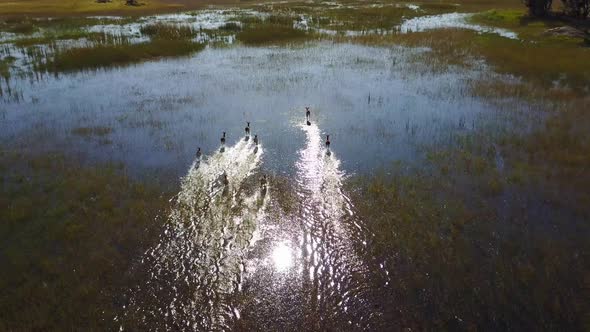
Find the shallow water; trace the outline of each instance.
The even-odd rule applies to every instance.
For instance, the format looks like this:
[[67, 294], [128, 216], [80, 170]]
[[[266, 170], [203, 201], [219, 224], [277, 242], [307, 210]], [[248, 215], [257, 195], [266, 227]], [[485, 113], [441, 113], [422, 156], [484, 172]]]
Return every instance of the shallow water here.
[[[127, 322], [146, 328], [209, 330], [229, 330], [244, 322], [266, 328], [285, 326], [293, 327], [305, 322], [315, 324], [314, 330], [340, 325], [349, 328], [368, 328], [377, 312], [371, 302], [367, 280], [371, 274], [385, 273], [379, 269], [370, 271], [371, 266], [357, 256], [354, 245], [369, 236], [354, 213], [354, 208], [342, 188], [345, 173], [339, 168], [340, 160], [325, 145], [317, 124], [301, 124], [297, 129], [305, 133], [306, 145], [297, 152], [296, 179], [293, 185], [297, 202], [296, 213], [278, 217], [268, 185], [260, 173], [260, 161], [263, 157], [262, 145], [256, 145], [247, 137], [205, 159], [197, 158], [184, 178], [166, 227], [157, 245], [146, 253], [139, 266], [148, 280], [133, 289], [121, 318], [123, 329]], [[282, 297], [280, 305], [306, 310], [282, 315], [273, 302], [277, 300], [277, 296]], [[220, 174], [227, 174], [228, 184], [220, 182]], [[251, 300], [259, 301], [253, 306]]]
[[[468, 83], [490, 74], [484, 64], [476, 64], [470, 69], [447, 67], [439, 71], [415, 59], [429, 58], [428, 48], [374, 47], [332, 42], [309, 42], [292, 46], [245, 47], [240, 45], [212, 47], [188, 57], [158, 60], [117, 68], [56, 75], [16, 75], [2, 83], [0, 138], [5, 145], [27, 152], [57, 152], [81, 157], [90, 162], [119, 161], [133, 177], [156, 180], [177, 190], [160, 237], [139, 259], [132, 272], [145, 278], [125, 295], [125, 303], [115, 322], [124, 329], [206, 330], [295, 328], [302, 325], [309, 330], [360, 330], [378, 327], [382, 309], [379, 305], [380, 289], [367, 280], [389, 283], [387, 261], [361, 255], [373, 237], [358, 216], [342, 185], [350, 175], [370, 174], [397, 161], [420, 162], [420, 145], [447, 145], [450, 132], [475, 130], [482, 118], [495, 116], [496, 107], [470, 94]], [[141, 25], [162, 22], [214, 30], [230, 20], [234, 12], [206, 11], [198, 15], [173, 15], [144, 18], [138, 23], [120, 25], [115, 18], [103, 18], [114, 22], [89, 29], [143, 40], [139, 30]], [[272, 187], [276, 179], [287, 182], [288, 193]], [[245, 122], [251, 122], [251, 136], [245, 137]], [[311, 109], [310, 123], [305, 122], [305, 106]], [[225, 145], [219, 145], [222, 131], [228, 133]], [[290, 212], [280, 207], [287, 200], [293, 205]], [[329, 150], [325, 145], [326, 134], [331, 136]], [[204, 157], [194, 158], [198, 146]], [[428, 18], [414, 26], [428, 26]], [[27, 61], [26, 53], [17, 61]], [[77, 44], [64, 42], [64, 48]], [[308, 29], [303, 19], [300, 28]]]
[[450, 13], [446, 14], [427, 16], [423, 16], [410, 19], [403, 22], [399, 29], [401, 33], [420, 32], [430, 30], [448, 28], [452, 28], [472, 30], [482, 33], [487, 33], [496, 34], [509, 39], [518, 39], [518, 35], [516, 33], [506, 29], [479, 25], [468, 22], [468, 19], [473, 16], [473, 14], [467, 13]]
[[[228, 144], [240, 140], [247, 120], [252, 123], [253, 134], [258, 134], [268, 150], [263, 164], [266, 170], [293, 177], [296, 152], [305, 142], [303, 134], [293, 125], [304, 121], [304, 105], [312, 108], [312, 122], [320, 125], [323, 134], [332, 134], [333, 150], [341, 156], [343, 169], [352, 172], [370, 171], [396, 160], [412, 160], [416, 157], [415, 144], [426, 141], [433, 142], [447, 137], [447, 128], [456, 126], [461, 121], [470, 125], [477, 121], [478, 114], [494, 109], [466, 93], [461, 82], [478, 77], [483, 72], [456, 70], [433, 74], [408, 60], [426, 50], [368, 47], [347, 44], [313, 43], [301, 47], [289, 48], [249, 48], [245, 47], [209, 48], [193, 57], [150, 62], [122, 68], [45, 77], [37, 81], [12, 79], [10, 85], [22, 95], [22, 101], [5, 103], [0, 138], [32, 150], [63, 150], [87, 155], [91, 159], [120, 161], [129, 166], [132, 173], [156, 169], [171, 174], [176, 178], [183, 175], [198, 146], [207, 152], [217, 149], [221, 131], [228, 132]], [[113, 132], [105, 136], [78, 136], [71, 131], [76, 127], [111, 127]]]

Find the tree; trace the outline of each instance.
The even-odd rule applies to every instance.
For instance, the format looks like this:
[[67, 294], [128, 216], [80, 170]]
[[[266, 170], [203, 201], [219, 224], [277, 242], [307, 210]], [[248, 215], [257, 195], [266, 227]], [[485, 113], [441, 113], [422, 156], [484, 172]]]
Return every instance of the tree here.
[[[529, 13], [533, 16], [544, 16], [548, 13], [550, 9], [552, 4], [552, 0], [523, 0], [524, 4], [529, 8]], [[573, 1], [579, 1], [577, 0], [570, 0]], [[565, 1], [569, 1], [567, 0], [562, 0]]]
[[[565, 13], [572, 16], [581, 18], [585, 18], [589, 16], [590, 12], [590, 0], [561, 0], [565, 8]], [[528, 7], [530, 15], [540, 17], [544, 16], [551, 10], [552, 0], [522, 0], [526, 7]]]
[[573, 16], [583, 18], [588, 17], [590, 10], [590, 0], [562, 0], [565, 8], [566, 13]]

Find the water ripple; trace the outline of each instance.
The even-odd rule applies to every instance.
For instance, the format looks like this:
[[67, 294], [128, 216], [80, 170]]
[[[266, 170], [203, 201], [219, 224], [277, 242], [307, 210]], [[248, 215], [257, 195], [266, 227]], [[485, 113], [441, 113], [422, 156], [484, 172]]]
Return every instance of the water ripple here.
[[[262, 147], [246, 141], [240, 141], [236, 145], [214, 154], [206, 160], [196, 160], [182, 181], [180, 190], [159, 243], [145, 254], [141, 264], [149, 274], [149, 280], [135, 290], [126, 314], [135, 317], [132, 321], [139, 321], [148, 328], [207, 330], [227, 330], [231, 320], [239, 316], [239, 312], [232, 302], [232, 295], [241, 288], [245, 253], [250, 244], [257, 221], [262, 218], [266, 193], [248, 184], [259, 164], [263, 153]], [[228, 185], [223, 183], [223, 173], [227, 174]]]

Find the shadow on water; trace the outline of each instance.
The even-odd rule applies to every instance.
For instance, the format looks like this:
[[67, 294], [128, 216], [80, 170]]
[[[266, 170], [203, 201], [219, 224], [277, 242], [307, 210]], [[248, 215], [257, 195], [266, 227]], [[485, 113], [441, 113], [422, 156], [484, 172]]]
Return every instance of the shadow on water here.
[[227, 328], [227, 324], [238, 312], [232, 309], [231, 294], [241, 289], [244, 254], [250, 243], [257, 221], [263, 213], [265, 193], [256, 186], [249, 186], [247, 182], [252, 179], [260, 163], [262, 148], [258, 145], [259, 153], [254, 153], [254, 145], [241, 140], [233, 146], [225, 148], [225, 152], [219, 152], [204, 160], [197, 159], [182, 180], [181, 189], [176, 198], [166, 226], [157, 245], [146, 253], [137, 269], [148, 276], [146, 282], [133, 290], [123, 318], [123, 326], [129, 321], [130, 326], [171, 329], [216, 330]]

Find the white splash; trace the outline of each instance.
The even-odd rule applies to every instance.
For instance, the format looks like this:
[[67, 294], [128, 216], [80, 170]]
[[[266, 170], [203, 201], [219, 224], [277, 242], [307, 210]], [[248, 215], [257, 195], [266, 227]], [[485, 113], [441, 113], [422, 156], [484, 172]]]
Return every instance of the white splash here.
[[226, 330], [231, 317], [238, 310], [225, 300], [241, 288], [244, 257], [250, 245], [256, 225], [262, 217], [268, 197], [267, 190], [250, 189], [244, 184], [258, 167], [263, 153], [262, 146], [242, 140], [233, 146], [225, 148], [206, 159], [195, 161], [182, 181], [180, 191], [176, 198], [166, 226], [158, 244], [147, 252], [143, 261], [151, 277], [147, 283], [139, 286], [131, 303], [129, 314], [137, 314], [154, 319], [167, 330], [174, 326], [192, 325], [191, 330]]

